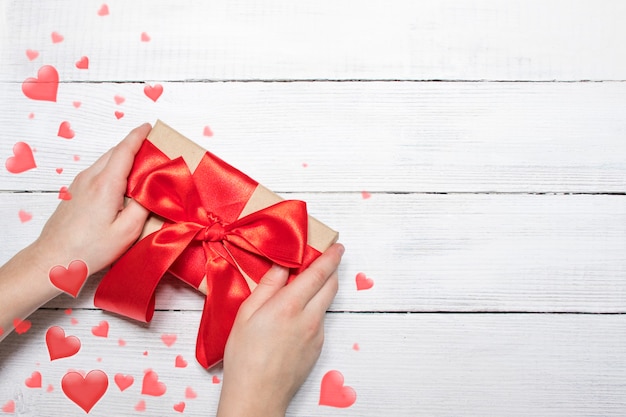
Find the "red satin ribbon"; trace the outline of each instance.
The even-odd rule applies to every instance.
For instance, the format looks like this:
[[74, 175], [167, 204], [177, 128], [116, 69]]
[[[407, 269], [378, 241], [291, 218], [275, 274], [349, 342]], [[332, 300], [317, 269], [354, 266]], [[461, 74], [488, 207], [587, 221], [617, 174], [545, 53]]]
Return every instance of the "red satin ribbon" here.
[[283, 201], [239, 219], [240, 214], [258, 184], [253, 180], [208, 152], [204, 154], [200, 164], [192, 175], [182, 158], [170, 159], [146, 139], [136, 157], [128, 182], [128, 195], [153, 213], [165, 219], [162, 228], [139, 241], [115, 263], [102, 280], [96, 292], [94, 302], [97, 307], [146, 322], [152, 320], [155, 304], [154, 292], [162, 276], [168, 271], [198, 289], [205, 275], [207, 279], [207, 294], [197, 339], [196, 354], [199, 363], [206, 368], [213, 366], [222, 359], [226, 342], [240, 305], [250, 294], [250, 289], [239, 268], [257, 283], [273, 262], [291, 268], [302, 269], [318, 256], [319, 252], [307, 245], [307, 218], [306, 204], [301, 201]]

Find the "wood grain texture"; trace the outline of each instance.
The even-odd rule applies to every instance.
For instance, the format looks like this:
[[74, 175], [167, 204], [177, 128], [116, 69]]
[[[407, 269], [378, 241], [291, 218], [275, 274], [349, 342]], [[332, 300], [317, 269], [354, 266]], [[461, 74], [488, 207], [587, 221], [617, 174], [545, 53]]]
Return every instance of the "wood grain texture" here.
[[[326, 315], [326, 343], [318, 364], [290, 407], [288, 416], [322, 415], [327, 416], [372, 416], [386, 414], [396, 416], [555, 416], [621, 416], [626, 406], [623, 390], [626, 374], [622, 359], [626, 352], [623, 341], [626, 336], [626, 316], [518, 314], [400, 314], [382, 315], [337, 313]], [[89, 414], [94, 416], [115, 415], [174, 415], [173, 404], [186, 401], [185, 415], [211, 415], [216, 406], [220, 384], [212, 384], [211, 375], [222, 376], [219, 368], [208, 373], [193, 362], [193, 345], [199, 316], [197, 312], [158, 313], [148, 328], [97, 311], [75, 310], [69, 316], [62, 310], [41, 310], [32, 317], [33, 329], [24, 335], [13, 335], [3, 341], [0, 365], [3, 381], [0, 385], [0, 398], [14, 400], [20, 415], [37, 415], [42, 410], [54, 410], [65, 417], [85, 414], [65, 397], [60, 388], [60, 378], [71, 368], [104, 370], [111, 380], [108, 392]], [[341, 371], [347, 384], [357, 391], [357, 400], [349, 410], [318, 406], [320, 381], [324, 373], [334, 369]], [[82, 347], [76, 356], [50, 362], [44, 341], [45, 331], [54, 324], [81, 339]], [[168, 388], [164, 396], [154, 397], [140, 394], [143, 375], [146, 368], [153, 369]], [[117, 373], [134, 376], [135, 383], [122, 393], [112, 380]], [[24, 382], [36, 369], [42, 374], [42, 389], [27, 388]], [[93, 336], [90, 329], [106, 319], [110, 325], [107, 339]], [[161, 334], [177, 334], [176, 343], [168, 348], [161, 340]], [[189, 362], [186, 368], [174, 367], [176, 355], [181, 355]], [[186, 387], [190, 387], [199, 395], [194, 399], [184, 399]], [[134, 406], [142, 399], [147, 403], [145, 412], [134, 412]], [[46, 393], [49, 383], [54, 389]], [[72, 317], [79, 323], [69, 324]], [[119, 346], [120, 337], [126, 343]]]
[[[299, 2], [284, 0], [240, 0], [225, 2], [150, 0], [128, 2], [109, 0], [110, 16], [97, 16], [101, 2], [68, 0], [49, 2], [30, 1], [2, 1], [6, 16], [2, 25], [7, 44], [6, 58], [0, 61], [1, 81], [20, 81], [42, 63], [58, 65], [64, 81], [106, 81], [260, 79], [295, 79], [546, 80], [626, 80], [626, 55], [622, 52], [621, 41], [626, 38], [626, 5], [620, 1], [578, 0], [572, 3], [555, 0], [504, 2], [495, 0], [393, 1], [322, 0]], [[78, 70], [74, 63], [86, 54], [90, 59], [89, 71]], [[31, 62], [24, 56], [27, 49], [40, 51], [40, 57]], [[51, 34], [54, 30], [65, 37], [62, 43], [52, 43]], [[142, 31], [149, 35], [150, 42], [141, 42]]]
[[[623, 196], [573, 195], [489, 195], [462, 194], [444, 195], [420, 194], [377, 194], [366, 200], [359, 194], [310, 194], [296, 193], [282, 197], [306, 200], [311, 213], [340, 232], [341, 241], [348, 249], [341, 268], [340, 289], [331, 309], [336, 311], [469, 311], [596, 312], [626, 312], [626, 283], [622, 278], [626, 270], [626, 207]], [[1, 263], [34, 239], [58, 202], [56, 194], [0, 193], [0, 227], [6, 237]], [[166, 279], [157, 292], [157, 308], [169, 310], [195, 310], [203, 308], [200, 294], [174, 279]], [[64, 296], [51, 301], [48, 307], [93, 307], [93, 294], [99, 278], [90, 281], [76, 301]], [[356, 291], [355, 278], [360, 271], [376, 281], [371, 290]], [[19, 209], [33, 214], [32, 221], [21, 224], [18, 218]]]
[[[626, 83], [561, 84], [491, 83], [193, 83], [164, 83], [164, 93], [155, 104], [142, 93], [145, 84], [71, 83], [60, 85], [58, 103], [32, 101], [23, 95], [18, 84], [0, 83], [0, 123], [4, 139], [0, 145], [0, 160], [10, 157], [14, 142], [25, 141], [35, 148], [38, 168], [18, 175], [0, 170], [0, 190], [57, 190], [119, 140], [134, 126], [159, 118], [276, 192], [293, 191], [476, 192], [626, 192], [626, 141], [622, 138], [626, 127]], [[71, 141], [57, 136], [61, 121], [69, 121], [76, 135]], [[127, 100], [118, 106], [113, 99], [118, 94]], [[203, 136], [204, 127], [209, 126], [214, 136]], [[114, 111], [124, 111], [124, 118], [117, 120]], [[65, 170], [61, 176], [54, 172], [59, 166]], [[82, 103], [78, 109], [73, 106], [74, 100]], [[72, 157], [80, 155], [78, 164]]]

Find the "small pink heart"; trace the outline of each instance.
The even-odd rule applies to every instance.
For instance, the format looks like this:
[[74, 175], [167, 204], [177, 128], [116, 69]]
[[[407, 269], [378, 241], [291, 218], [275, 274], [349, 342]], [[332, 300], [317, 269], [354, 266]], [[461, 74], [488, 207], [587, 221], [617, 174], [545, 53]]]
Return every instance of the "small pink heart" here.
[[72, 103], [75, 108], [79, 108], [80, 107], [82, 103], [79, 101], [73, 101], [73, 103]]
[[114, 112], [115, 116], [118, 120], [124, 117], [124, 113], [120, 111], [116, 111]]
[[58, 136], [66, 139], [70, 139], [74, 138], [75, 134], [75, 133], [71, 128], [70, 124], [68, 121], [64, 121], [60, 124], [58, 132]]
[[141, 393], [145, 395], [156, 396], [161, 396], [166, 393], [166, 388], [165, 384], [159, 381], [157, 373], [151, 370], [145, 372], [143, 380]]
[[28, 116], [29, 119], [34, 119], [35, 116], [34, 113], [30, 113]]
[[190, 387], [187, 387], [185, 391], [185, 398], [190, 399], [194, 399], [197, 397], [197, 393]]
[[77, 372], [69, 371], [63, 377], [61, 383], [62, 389], [67, 397], [87, 413], [91, 410], [99, 400], [103, 397], [107, 390], [108, 386], [108, 377], [106, 373], [100, 370], [92, 370], [84, 376]]
[[39, 56], [39, 52], [35, 50], [27, 49], [26, 52], [26, 54], [29, 60], [32, 61], [38, 57]]
[[130, 387], [134, 382], [134, 377], [130, 375], [125, 375], [123, 374], [119, 373], [114, 376], [114, 380], [120, 391], [123, 391]]
[[142, 32], [141, 35], [141, 41], [144, 42], [149, 42], [151, 39], [149, 35], [145, 32]]
[[33, 151], [27, 143], [23, 142], [17, 142], [13, 147], [14, 156], [8, 158], [5, 163], [5, 166], [8, 172], [16, 174], [24, 172], [28, 170], [36, 168], [37, 166], [34, 158]]
[[70, 323], [73, 325], [77, 325], [79, 323], [77, 319], [75, 318], [71, 318]]
[[23, 210], [19, 210], [18, 215], [21, 222], [22, 223], [24, 223], [30, 221], [32, 218], [32, 214], [27, 212]]
[[359, 345], [357, 344], [359, 343], [354, 343], [352, 349], [356, 351], [359, 351], [360, 349]]
[[106, 338], [108, 337], [109, 327], [109, 323], [105, 320], [100, 322], [97, 326], [92, 327], [92, 333], [94, 336]]
[[144, 94], [149, 98], [155, 102], [156, 102], [163, 92], [163, 86], [160, 84], [155, 84], [154, 86], [148, 85], [147, 84], [144, 88]]
[[213, 135], [213, 133], [209, 126], [205, 126], [204, 128], [203, 135], [207, 137], [212, 137]]
[[73, 158], [74, 161], [78, 161], [80, 160], [80, 156], [78, 155], [74, 155]]
[[356, 393], [354, 389], [348, 386], [344, 386], [344, 377], [339, 371], [331, 370], [325, 374], [321, 382], [319, 405], [341, 408], [346, 408], [352, 406], [356, 400]]
[[98, 11], [98, 13], [97, 11], [98, 16], [105, 16], [109, 15], [109, 9], [107, 4], [102, 4], [102, 5]]
[[54, 390], [54, 386], [51, 384], [50, 383], [46, 389], [46, 392], [49, 393], [53, 392]]
[[183, 357], [182, 355], [177, 355], [175, 361], [175, 367], [179, 368], [183, 368], [187, 367], [188, 363]]
[[362, 199], [367, 199], [371, 198], [371, 194], [370, 193], [366, 191], [362, 191], [361, 193], [362, 195]]
[[72, 308], [68, 308], [64, 311], [66, 315], [71, 315], [73, 311]]
[[177, 336], [174, 334], [162, 334], [161, 337], [161, 339], [166, 346], [170, 347], [176, 342]]
[[370, 278], [367, 277], [365, 273], [361, 272], [359, 272], [356, 276], [356, 286], [358, 291], [362, 290], [366, 290], [372, 288], [374, 284], [374, 281]]
[[118, 341], [118, 345], [121, 347], [125, 346], [126, 345], [126, 341], [124, 339], [120, 338]]
[[219, 384], [221, 382], [219, 377], [214, 375], [212, 378], [212, 383], [215, 384]]
[[25, 320], [18, 319], [20, 318], [15, 318], [13, 321], [13, 325], [16, 333], [21, 335], [22, 334], [26, 333], [31, 327], [32, 323], [28, 320], [24, 319]]
[[145, 411], [146, 407], [146, 404], [144, 400], [140, 400], [135, 406], [134, 408], [135, 410], [140, 412]]
[[15, 412], [15, 402], [12, 400], [8, 400], [2, 407], [2, 411], [5, 413], [7, 413], [11, 414]]
[[70, 262], [67, 268], [61, 265], [54, 266], [49, 272], [49, 280], [56, 288], [69, 294], [76, 298], [80, 290], [88, 277], [88, 268], [85, 262], [78, 259]]
[[50, 65], [43, 65], [38, 71], [37, 78], [27, 78], [22, 84], [22, 91], [26, 97], [35, 100], [39, 100], [56, 102], [59, 83], [59, 76], [56, 68]]
[[173, 408], [176, 411], [180, 413], [184, 413], [183, 412], [185, 408], [185, 402], [181, 402], [179, 403], [174, 405]]
[[30, 388], [41, 388], [42, 386], [42, 376], [40, 372], [36, 371], [34, 371], [31, 375], [30, 377], [25, 380], [25, 385]]
[[63, 168], [57, 168], [54, 170], [58, 173], [56, 174], [62, 174], [63, 170]]
[[86, 56], [82, 56], [79, 61], [78, 60], [75, 64], [76, 68], [81, 69], [88, 69], [89, 65], [89, 58]]
[[114, 100], [117, 105], [122, 105], [120, 104], [124, 103], [125, 99], [124, 97], [119, 95], [115, 95], [114, 98]]
[[55, 31], [56, 32], [52, 32], [51, 36], [53, 44], [54, 43], [59, 43], [63, 41], [64, 39], [64, 37], [62, 35]]
[[52, 361], [73, 356], [81, 349], [81, 341], [75, 336], [66, 336], [64, 329], [58, 326], [52, 326], [47, 331], [45, 337], [46, 345], [48, 349], [50, 360]]
[[58, 196], [58, 199], [68, 201], [72, 199], [72, 194], [71, 194], [66, 186], [62, 186], [60, 189]]

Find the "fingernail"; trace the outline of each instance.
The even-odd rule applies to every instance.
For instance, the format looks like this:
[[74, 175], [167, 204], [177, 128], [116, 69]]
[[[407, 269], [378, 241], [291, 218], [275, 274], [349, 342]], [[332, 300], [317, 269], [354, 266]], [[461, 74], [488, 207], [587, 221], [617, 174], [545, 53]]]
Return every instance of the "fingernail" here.
[[342, 244], [338, 244], [339, 246], [338, 250], [339, 250], [340, 255], [343, 255], [345, 252], [345, 248]]

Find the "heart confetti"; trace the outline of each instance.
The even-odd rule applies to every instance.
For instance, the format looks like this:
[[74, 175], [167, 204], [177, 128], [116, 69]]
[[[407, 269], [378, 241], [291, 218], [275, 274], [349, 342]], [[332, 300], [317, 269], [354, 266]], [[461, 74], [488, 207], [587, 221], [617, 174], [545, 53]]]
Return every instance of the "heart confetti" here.
[[88, 268], [85, 262], [81, 260], [72, 260], [66, 268], [61, 265], [54, 266], [49, 272], [49, 281], [57, 288], [76, 298], [88, 276]]
[[76, 354], [81, 349], [81, 342], [76, 336], [65, 336], [65, 332], [64, 329], [58, 326], [52, 326], [47, 330], [45, 338], [50, 358], [51, 361], [72, 356]]
[[89, 68], [89, 58], [86, 56], [82, 56], [79, 61], [78, 60], [75, 64], [76, 68], [85, 70]]
[[79, 108], [80, 107], [82, 103], [79, 101], [73, 101], [73, 103], [72, 103], [75, 108]]
[[221, 381], [219, 377], [215, 375], [212, 378], [212, 383], [215, 384], [219, 384]]
[[38, 69], [37, 78], [27, 78], [22, 84], [22, 90], [25, 96], [31, 99], [56, 102], [59, 83], [59, 76], [57, 71], [53, 66], [45, 65]]
[[26, 51], [26, 55], [29, 60], [32, 61], [36, 59], [39, 55], [39, 52], [35, 50], [27, 49]]
[[109, 323], [105, 320], [100, 322], [97, 326], [92, 327], [92, 333], [94, 336], [106, 338], [108, 337], [109, 327]]
[[28, 320], [24, 320], [17, 318], [16, 317], [13, 321], [13, 325], [16, 333], [21, 335], [22, 334], [26, 333], [31, 327], [32, 323]]
[[11, 414], [15, 412], [15, 403], [13, 400], [9, 400], [2, 406], [1, 410], [5, 413], [7, 413]]
[[56, 168], [55, 170], [59, 175], [62, 174], [63, 170], [63, 168]]
[[174, 405], [173, 408], [176, 411], [180, 413], [183, 413], [186, 405], [185, 402], [181, 402], [179, 403]]
[[59, 199], [63, 200], [68, 201], [72, 199], [72, 194], [69, 192], [68, 187], [64, 186], [62, 186], [59, 191], [58, 198]]
[[134, 377], [130, 375], [125, 375], [123, 374], [119, 373], [114, 376], [114, 380], [120, 391], [123, 391], [130, 387], [134, 382]]
[[207, 137], [212, 137], [213, 135], [213, 133], [209, 126], [205, 126], [203, 131], [203, 135]]
[[11, 173], [18, 174], [37, 167], [32, 150], [28, 144], [24, 142], [17, 142], [13, 147], [14, 156], [8, 158], [5, 163], [6, 170]]
[[183, 368], [187, 367], [188, 363], [183, 357], [182, 355], [177, 355], [175, 361], [175, 367], [179, 368]]
[[163, 86], [160, 84], [155, 84], [154, 86], [148, 85], [147, 84], [144, 88], [144, 94], [153, 101], [156, 102], [163, 92]]
[[146, 407], [146, 404], [144, 400], [140, 400], [135, 406], [134, 408], [135, 410], [140, 412], [145, 411]]
[[157, 373], [151, 370], [146, 370], [143, 380], [141, 393], [145, 395], [156, 396], [161, 396], [166, 393], [166, 388], [165, 384], [159, 381]]
[[30, 388], [41, 388], [42, 386], [42, 376], [40, 372], [36, 371], [34, 371], [31, 375], [30, 377], [25, 380], [25, 385]]
[[370, 278], [367, 277], [365, 273], [361, 272], [357, 273], [355, 281], [356, 281], [356, 286], [358, 291], [365, 290], [372, 288], [374, 284], [374, 281]]
[[118, 120], [124, 117], [124, 113], [120, 111], [116, 111], [114, 112], [115, 116]]
[[56, 32], [52, 32], [51, 37], [53, 43], [59, 43], [63, 41], [64, 39], [64, 38], [60, 33]]
[[115, 95], [114, 98], [114, 100], [117, 105], [122, 105], [120, 104], [124, 103], [125, 99], [124, 97], [119, 95]]
[[185, 391], [185, 398], [189, 399], [193, 399], [197, 398], [197, 394], [191, 387], [187, 387]]
[[371, 193], [370, 193], [366, 191], [362, 191], [361, 193], [362, 199], [367, 199], [371, 198]]
[[32, 214], [27, 212], [23, 210], [19, 210], [18, 215], [21, 223], [24, 223], [30, 221], [32, 218]]
[[70, 124], [68, 121], [64, 121], [60, 124], [57, 136], [67, 139], [71, 139], [75, 137], [75, 133], [71, 128]]
[[338, 370], [331, 370], [324, 375], [321, 382], [319, 405], [341, 408], [346, 408], [352, 406], [356, 400], [356, 393], [353, 388], [344, 385], [344, 376]]
[[177, 337], [175, 334], [162, 334], [161, 337], [161, 339], [163, 342], [167, 347], [171, 347], [176, 341]]
[[150, 37], [146, 32], [142, 32], [141, 35], [141, 41], [144, 42], [150, 42], [151, 38]]
[[87, 413], [88, 413], [103, 396], [107, 390], [108, 386], [108, 377], [102, 370], [92, 370], [84, 376], [77, 372], [71, 371], [64, 375], [61, 382], [62, 389], [67, 397]]
[[105, 16], [109, 15], [109, 9], [107, 4], [102, 4], [102, 5], [98, 11], [98, 13], [97, 11], [98, 16]]

